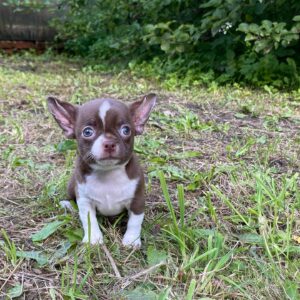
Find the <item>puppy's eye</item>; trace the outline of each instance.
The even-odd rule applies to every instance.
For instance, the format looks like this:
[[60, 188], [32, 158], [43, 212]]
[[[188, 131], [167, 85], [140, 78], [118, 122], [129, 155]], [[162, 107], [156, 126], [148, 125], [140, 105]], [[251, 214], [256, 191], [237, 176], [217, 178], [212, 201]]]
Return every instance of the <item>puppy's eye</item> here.
[[131, 130], [129, 126], [127, 125], [123, 125], [120, 130], [121, 134], [121, 135], [125, 136], [129, 136], [131, 134]]
[[84, 128], [82, 132], [82, 135], [85, 137], [91, 137], [94, 133], [94, 129], [91, 127], [88, 126]]

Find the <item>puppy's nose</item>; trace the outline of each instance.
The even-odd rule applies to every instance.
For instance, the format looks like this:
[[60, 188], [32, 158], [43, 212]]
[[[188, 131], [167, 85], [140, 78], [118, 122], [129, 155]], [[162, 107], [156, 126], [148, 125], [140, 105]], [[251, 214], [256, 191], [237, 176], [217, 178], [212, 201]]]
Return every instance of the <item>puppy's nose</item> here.
[[106, 141], [103, 143], [104, 151], [108, 153], [113, 153], [115, 151], [116, 147], [116, 143], [112, 141]]

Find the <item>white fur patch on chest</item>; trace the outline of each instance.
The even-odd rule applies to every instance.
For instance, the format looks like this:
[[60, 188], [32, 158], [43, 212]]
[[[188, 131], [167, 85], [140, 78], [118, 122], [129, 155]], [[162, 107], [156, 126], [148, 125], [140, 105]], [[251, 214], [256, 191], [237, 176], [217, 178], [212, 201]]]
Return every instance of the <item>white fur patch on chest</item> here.
[[86, 201], [91, 201], [102, 215], [111, 216], [121, 213], [125, 208], [128, 209], [133, 198], [138, 184], [139, 178], [133, 179], [129, 179], [124, 166], [120, 166], [119, 168], [107, 171], [95, 171], [86, 177], [86, 183], [78, 183], [78, 196], [82, 199], [86, 199]]

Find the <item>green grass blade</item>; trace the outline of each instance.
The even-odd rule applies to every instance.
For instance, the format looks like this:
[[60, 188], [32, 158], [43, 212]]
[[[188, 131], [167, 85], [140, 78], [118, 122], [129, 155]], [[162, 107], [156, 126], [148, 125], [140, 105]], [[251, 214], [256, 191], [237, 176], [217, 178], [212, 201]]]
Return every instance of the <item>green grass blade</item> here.
[[249, 295], [247, 291], [246, 291], [238, 284], [228, 277], [221, 275], [217, 276], [220, 277], [223, 281], [228, 283], [232, 286], [233, 286], [239, 290], [243, 295], [243, 297], [248, 298], [246, 299], [252, 300], [252, 299]]
[[185, 205], [184, 194], [184, 189], [182, 184], [178, 185], [177, 184], [178, 197], [180, 213], [180, 226], [182, 230], [184, 226]]
[[251, 227], [250, 223], [246, 220], [242, 214], [237, 210], [231, 202], [217, 187], [213, 185], [212, 188], [217, 195], [225, 202], [230, 209], [234, 211], [245, 224], [249, 227]]
[[190, 268], [193, 264], [205, 258], [209, 257], [217, 252], [218, 249], [216, 248], [212, 248], [214, 249], [209, 250], [204, 253], [203, 253], [195, 258], [194, 258], [188, 263], [184, 266], [183, 267], [184, 270], [186, 270]]
[[164, 197], [171, 215], [172, 220], [175, 228], [176, 228], [177, 232], [179, 231], [176, 217], [174, 208], [168, 191], [166, 182], [165, 177], [162, 171], [158, 171], [158, 175], [160, 182], [161, 187], [163, 192]]
[[193, 298], [196, 286], [196, 280], [194, 279], [192, 279], [189, 286], [188, 292], [186, 298], [186, 300], [192, 300]]
[[213, 268], [207, 268], [212, 270], [207, 274], [207, 276], [204, 280], [200, 288], [200, 291], [203, 291], [206, 287], [207, 285], [211, 280], [215, 274], [217, 272], [221, 270], [225, 265], [231, 257], [232, 255], [232, 251], [229, 251], [229, 252], [220, 258], [214, 266]]

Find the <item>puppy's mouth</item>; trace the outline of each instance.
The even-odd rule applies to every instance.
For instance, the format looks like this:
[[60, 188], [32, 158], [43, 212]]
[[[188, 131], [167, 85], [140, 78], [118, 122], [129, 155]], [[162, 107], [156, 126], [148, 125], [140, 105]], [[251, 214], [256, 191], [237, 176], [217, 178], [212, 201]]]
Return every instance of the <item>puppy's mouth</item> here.
[[105, 158], [96, 160], [95, 161], [91, 166], [92, 168], [96, 170], [100, 170], [104, 171], [111, 170], [117, 168], [120, 161], [120, 159], [114, 158]]
[[98, 156], [98, 157], [91, 153], [92, 152], [87, 152], [87, 153], [82, 156], [82, 157], [86, 162], [90, 163], [94, 163], [106, 161], [115, 160], [120, 160], [120, 158], [114, 155], [110, 154]]
[[94, 162], [99, 165], [113, 165], [117, 164], [120, 160], [119, 158], [109, 157], [105, 158], [98, 159]]

